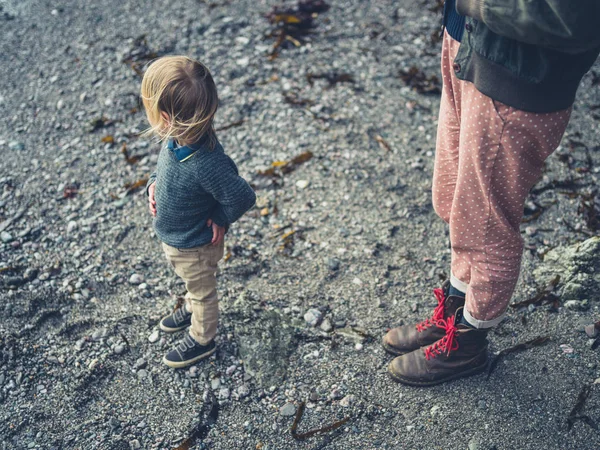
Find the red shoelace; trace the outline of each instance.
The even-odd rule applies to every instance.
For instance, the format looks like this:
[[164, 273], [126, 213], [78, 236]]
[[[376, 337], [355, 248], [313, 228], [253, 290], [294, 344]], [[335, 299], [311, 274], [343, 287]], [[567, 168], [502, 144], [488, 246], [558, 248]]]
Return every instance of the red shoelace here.
[[451, 316], [446, 320], [440, 320], [437, 322], [437, 326], [445, 329], [445, 336], [430, 346], [425, 348], [425, 357], [428, 361], [431, 357], [435, 357], [445, 352], [449, 355], [451, 351], [457, 350], [459, 346], [456, 340], [456, 333], [457, 329], [455, 325], [455, 317]]
[[430, 327], [437, 324], [439, 321], [444, 319], [444, 314], [445, 296], [442, 288], [436, 288], [433, 292], [438, 302], [438, 306], [434, 310], [431, 318], [428, 318], [415, 326], [418, 332], [421, 332]]

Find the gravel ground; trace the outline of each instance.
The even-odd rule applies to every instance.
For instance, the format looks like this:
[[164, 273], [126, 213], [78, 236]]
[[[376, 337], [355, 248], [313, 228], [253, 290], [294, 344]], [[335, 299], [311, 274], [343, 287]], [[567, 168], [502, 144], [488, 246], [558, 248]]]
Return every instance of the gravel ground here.
[[[314, 19], [317, 27], [298, 49], [291, 43], [273, 59], [268, 14], [274, 1], [208, 0], [143, 1], [64, 2], [0, 0], [0, 221], [0, 441], [2, 449], [173, 449], [182, 442], [216, 396], [218, 418], [192, 448], [207, 449], [599, 449], [600, 435], [581, 419], [568, 430], [567, 419], [583, 386], [592, 385], [589, 398], [578, 413], [597, 421], [600, 404], [598, 354], [581, 328], [598, 317], [598, 289], [591, 290], [587, 306], [552, 310], [545, 306], [515, 309], [490, 336], [494, 352], [540, 336], [551, 336], [545, 345], [505, 357], [488, 379], [483, 375], [424, 390], [394, 384], [385, 373], [389, 358], [378, 343], [386, 328], [426, 317], [435, 301], [431, 291], [449, 271], [448, 231], [432, 210], [430, 195], [439, 95], [412, 90], [399, 75], [416, 65], [428, 78], [438, 74], [439, 15], [423, 2], [340, 0]], [[138, 136], [147, 124], [138, 102], [139, 76], [135, 73], [151, 53], [180, 53], [199, 58], [212, 69], [222, 102], [217, 121], [220, 141], [258, 191], [258, 206], [235, 225], [227, 238], [228, 259], [221, 266], [222, 319], [216, 356], [187, 370], [173, 371], [161, 365], [162, 355], [181, 337], [157, 333], [157, 323], [185, 291], [167, 265], [152, 229], [143, 191], [135, 184], [153, 171], [160, 145]], [[600, 229], [589, 204], [598, 206], [600, 63], [584, 79], [568, 132], [529, 201], [523, 232], [527, 246], [515, 302], [531, 298], [544, 283], [531, 275], [549, 249], [582, 241]], [[290, 433], [294, 413], [301, 401], [308, 401], [300, 432], [350, 417], [339, 430], [295, 442]], [[264, 175], [274, 161], [289, 161], [310, 151], [313, 159]], [[264, 339], [276, 347], [273, 353], [260, 346]], [[260, 368], [261, 357], [269, 361], [269, 371]]]

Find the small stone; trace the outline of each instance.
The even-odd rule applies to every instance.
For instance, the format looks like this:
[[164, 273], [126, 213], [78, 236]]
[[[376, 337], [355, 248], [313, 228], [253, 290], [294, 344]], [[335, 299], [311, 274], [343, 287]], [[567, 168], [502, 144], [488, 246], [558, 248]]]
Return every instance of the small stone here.
[[129, 442], [129, 443], [132, 450], [139, 450], [141, 447], [141, 445], [139, 441], [140, 440], [134, 439]]
[[217, 390], [220, 386], [220, 378], [213, 378], [211, 381], [211, 386], [212, 390]]
[[329, 270], [332, 271], [338, 271], [340, 267], [340, 261], [336, 258], [328, 258], [327, 261], [327, 265]]
[[230, 395], [230, 390], [226, 387], [224, 387], [219, 390], [218, 397], [221, 400], [225, 400], [229, 399]]
[[121, 344], [116, 344], [113, 350], [114, 353], [118, 355], [123, 354], [125, 350], [125, 346]]
[[594, 324], [589, 324], [591, 325], [586, 325], [584, 329], [587, 336], [591, 338], [593, 338], [597, 336], [598, 335], [598, 331]]
[[474, 439], [472, 439], [468, 444], [468, 450], [479, 450], [480, 446], [478, 441]]
[[147, 361], [143, 358], [139, 358], [134, 365], [134, 369], [136, 369], [136, 370], [145, 368], [147, 365]]
[[527, 308], [529, 313], [533, 313], [536, 309], [536, 306], [532, 304], [529, 304]]
[[316, 327], [321, 322], [322, 318], [322, 313], [317, 309], [312, 308], [307, 311], [304, 315], [304, 319], [308, 325], [312, 327]]
[[343, 407], [350, 407], [355, 401], [355, 396], [353, 395], [347, 395], [340, 401], [340, 405]]
[[283, 416], [293, 416], [296, 412], [296, 408], [294, 404], [290, 403], [287, 403], [281, 407], [279, 413]]
[[479, 400], [478, 403], [478, 408], [480, 409], [484, 409], [486, 408], [486, 404], [485, 400]]
[[98, 359], [94, 359], [89, 363], [88, 368], [89, 370], [93, 370], [97, 365], [99, 362], [99, 360]]
[[321, 324], [320, 327], [321, 330], [328, 333], [332, 331], [333, 329], [333, 327], [330, 320], [327, 318], [325, 318]]
[[149, 289], [148, 288], [148, 284], [146, 283], [142, 283], [138, 285], [138, 289], [143, 290]]
[[310, 183], [310, 181], [308, 180], [298, 180], [296, 183], [296, 187], [300, 189], [304, 189], [308, 187]]
[[532, 226], [529, 226], [525, 228], [525, 234], [528, 236], [533, 236], [537, 233], [538, 229], [537, 228]]
[[362, 343], [357, 343], [355, 344], [355, 348], [357, 351], [361, 351], [363, 348], [364, 347]]
[[432, 416], [436, 416], [438, 413], [440, 409], [440, 406], [438, 405], [434, 405], [430, 410], [430, 415]]
[[238, 366], [232, 365], [226, 369], [226, 375], [229, 376], [230, 376], [236, 371], [237, 367]]
[[192, 366], [189, 370], [189, 375], [191, 378], [195, 378], [198, 377], [198, 372], [199, 370], [197, 366]]
[[600, 378], [598, 378], [596, 379], [595, 380], [593, 384], [600, 384]]
[[68, 222], [67, 229], [67, 233], [70, 234], [75, 230], [77, 229], [78, 225], [78, 223], [74, 220], [72, 220]]
[[154, 343], [158, 341], [159, 337], [159, 330], [154, 330], [150, 335], [148, 338], [149, 342]]
[[144, 369], [141, 369], [137, 371], [137, 377], [140, 379], [147, 378], [148, 376], [148, 371]]
[[9, 233], [5, 231], [4, 231], [0, 233], [0, 240], [2, 240], [2, 242], [7, 243], [11, 242], [13, 240], [13, 236]]
[[248, 384], [245, 383], [243, 384], [237, 388], [237, 397], [241, 399], [247, 397], [250, 393], [250, 389], [248, 385]]
[[136, 273], [135, 273], [130, 276], [129, 281], [130, 284], [137, 285], [141, 284], [143, 281], [143, 277], [140, 275]]
[[588, 309], [589, 309], [589, 302], [586, 300], [569, 300], [564, 303], [564, 307], [570, 310], [577, 311], [584, 311]]
[[236, 64], [242, 67], [244, 67], [248, 66], [250, 61], [249, 57], [243, 57], [236, 60]]
[[316, 391], [312, 391], [309, 396], [309, 400], [312, 402], [314, 402], [318, 401], [319, 397], [318, 393]]
[[20, 151], [25, 149], [25, 147], [24, 143], [17, 141], [13, 141], [9, 142], [8, 146], [10, 150], [15, 150]]
[[58, 100], [58, 101], [56, 105], [56, 109], [59, 110], [63, 109], [64, 105], [64, 101], [62, 99]]

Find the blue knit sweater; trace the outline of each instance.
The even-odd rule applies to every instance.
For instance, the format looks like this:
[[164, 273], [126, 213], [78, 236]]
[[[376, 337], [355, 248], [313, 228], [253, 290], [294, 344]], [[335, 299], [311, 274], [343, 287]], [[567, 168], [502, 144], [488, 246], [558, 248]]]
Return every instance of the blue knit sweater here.
[[212, 219], [216, 224], [227, 228], [255, 204], [256, 197], [254, 192], [245, 180], [239, 176], [237, 167], [218, 142], [212, 151], [208, 146], [205, 138], [197, 144], [189, 147], [180, 147], [172, 140], [161, 149], [156, 170], [150, 177], [146, 188], [155, 183], [155, 198], [157, 212], [153, 222], [156, 233], [161, 241], [175, 248], [190, 248], [205, 245], [211, 242], [213, 233], [211, 228], [207, 226], [207, 220]]

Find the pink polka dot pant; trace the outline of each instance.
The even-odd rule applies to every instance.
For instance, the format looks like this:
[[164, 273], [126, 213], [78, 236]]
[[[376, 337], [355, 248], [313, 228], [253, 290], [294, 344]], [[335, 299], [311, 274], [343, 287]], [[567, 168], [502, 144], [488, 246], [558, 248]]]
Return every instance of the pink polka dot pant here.
[[545, 160], [558, 146], [569, 120], [571, 109], [544, 114], [521, 111], [491, 99], [477, 90], [472, 83], [457, 79], [453, 69], [453, 62], [460, 44], [445, 33], [443, 44], [441, 66], [443, 85], [438, 127], [433, 186], [433, 205], [438, 215], [450, 225], [452, 285], [466, 294], [465, 318], [477, 328], [489, 328], [500, 322], [506, 310], [519, 276], [523, 245], [520, 228], [526, 196], [541, 175]]

